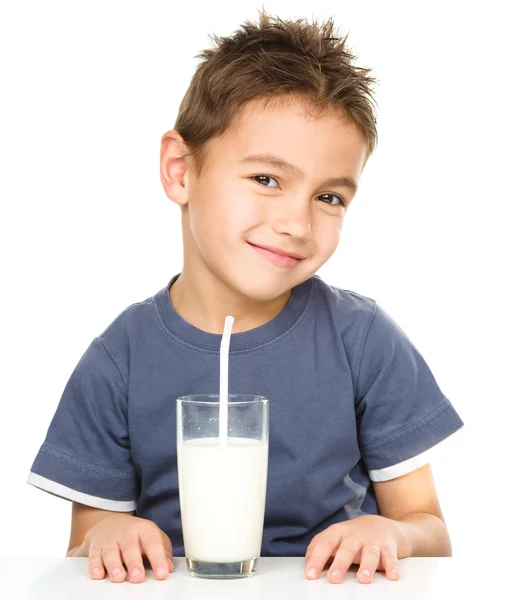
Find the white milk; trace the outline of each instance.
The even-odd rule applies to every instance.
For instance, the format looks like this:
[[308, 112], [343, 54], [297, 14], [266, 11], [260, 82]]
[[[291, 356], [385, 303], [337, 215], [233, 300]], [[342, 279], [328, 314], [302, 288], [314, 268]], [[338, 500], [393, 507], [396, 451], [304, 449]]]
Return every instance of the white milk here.
[[186, 557], [207, 562], [236, 562], [259, 557], [261, 548], [267, 479], [268, 445], [262, 441], [243, 438], [229, 438], [227, 446], [221, 447], [218, 438], [188, 440], [178, 446], [178, 467], [181, 514]]

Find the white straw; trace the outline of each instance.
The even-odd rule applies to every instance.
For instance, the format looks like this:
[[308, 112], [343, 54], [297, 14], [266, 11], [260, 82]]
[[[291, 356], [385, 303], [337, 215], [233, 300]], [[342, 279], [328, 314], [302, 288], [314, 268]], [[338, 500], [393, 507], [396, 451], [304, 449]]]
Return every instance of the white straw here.
[[220, 350], [220, 389], [219, 398], [220, 402], [219, 419], [219, 429], [220, 445], [228, 445], [228, 367], [230, 340], [231, 333], [234, 320], [233, 316], [226, 316], [225, 321]]

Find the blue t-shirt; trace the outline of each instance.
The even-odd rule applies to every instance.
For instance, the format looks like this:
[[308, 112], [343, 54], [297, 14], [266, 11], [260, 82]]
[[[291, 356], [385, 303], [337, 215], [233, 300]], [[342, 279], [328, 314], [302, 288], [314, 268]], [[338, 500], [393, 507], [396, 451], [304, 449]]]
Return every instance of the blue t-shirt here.
[[[427, 451], [464, 424], [437, 384], [426, 362], [399, 326], [371, 298], [330, 286], [315, 276], [295, 287], [285, 308], [269, 322], [257, 328], [231, 336], [229, 392], [266, 396], [270, 402], [269, 464], [262, 556], [303, 556], [312, 537], [333, 524], [365, 514], [380, 514], [371, 481], [384, 481], [406, 473], [428, 462]], [[156, 295], [125, 310], [86, 350], [69, 380], [29, 476], [29, 483], [49, 492], [80, 503], [114, 511], [135, 511], [135, 515], [152, 520], [171, 537], [175, 556], [184, 556], [179, 503], [176, 451], [176, 398], [184, 395], [217, 393], [219, 386], [219, 354], [221, 335], [204, 332], [182, 319], [169, 300], [169, 288], [178, 276]]]

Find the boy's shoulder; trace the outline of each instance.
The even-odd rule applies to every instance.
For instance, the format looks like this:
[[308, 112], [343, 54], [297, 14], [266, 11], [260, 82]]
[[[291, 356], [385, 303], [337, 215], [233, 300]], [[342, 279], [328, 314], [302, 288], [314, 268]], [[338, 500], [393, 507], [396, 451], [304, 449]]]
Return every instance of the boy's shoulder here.
[[328, 308], [334, 318], [343, 318], [347, 320], [363, 319], [369, 321], [373, 319], [377, 309], [377, 301], [374, 299], [355, 291], [334, 286], [327, 283], [316, 274], [313, 278], [317, 309]]
[[[317, 296], [326, 303], [334, 326], [345, 336], [351, 336], [356, 335], [364, 338], [368, 345], [380, 345], [401, 339], [412, 345], [412, 342], [396, 320], [374, 299], [354, 291], [331, 286], [315, 275], [316, 285], [319, 292]], [[323, 306], [318, 303], [318, 307]]]
[[128, 306], [112, 320], [97, 337], [105, 343], [125, 338], [142, 335], [146, 331], [148, 331], [150, 326], [158, 326], [157, 317], [156, 299], [159, 294], [164, 294], [167, 288], [163, 288], [156, 293], [142, 300], [134, 302]]

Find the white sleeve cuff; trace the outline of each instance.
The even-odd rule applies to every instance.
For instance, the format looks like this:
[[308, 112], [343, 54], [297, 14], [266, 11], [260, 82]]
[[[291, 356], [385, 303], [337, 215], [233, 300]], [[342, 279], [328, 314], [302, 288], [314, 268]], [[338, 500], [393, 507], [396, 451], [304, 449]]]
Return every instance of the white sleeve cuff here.
[[30, 484], [38, 488], [65, 499], [93, 507], [111, 511], [124, 512], [128, 512], [133, 511], [137, 508], [137, 504], [135, 500], [125, 501], [117, 501], [94, 496], [80, 492], [44, 477], [30, 471], [27, 481]]
[[387, 481], [402, 476], [427, 464], [430, 462], [430, 454], [433, 448], [430, 449], [420, 454], [400, 463], [385, 468], [372, 470], [368, 472], [369, 477], [372, 482], [378, 482]]

